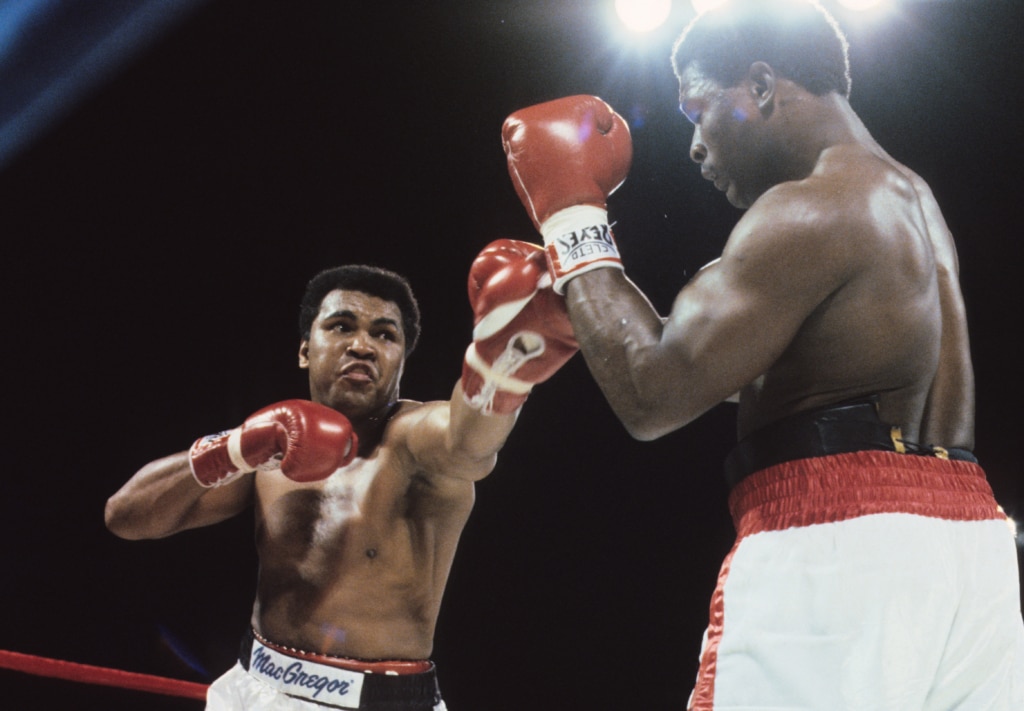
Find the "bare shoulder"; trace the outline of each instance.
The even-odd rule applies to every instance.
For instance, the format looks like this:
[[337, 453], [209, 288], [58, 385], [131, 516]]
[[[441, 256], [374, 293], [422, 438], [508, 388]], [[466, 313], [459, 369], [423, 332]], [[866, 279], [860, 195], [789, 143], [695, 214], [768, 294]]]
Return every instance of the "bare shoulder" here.
[[[769, 190], [754, 204], [737, 228], [746, 220], [756, 225], [759, 233], [813, 247], [825, 254], [840, 250], [846, 260], [852, 256], [851, 250], [871, 251], [878, 246], [872, 238], [884, 239], [884, 224], [888, 218], [912, 214], [921, 204], [920, 192], [928, 190], [924, 181], [897, 163], [860, 146], [837, 146], [824, 152], [815, 170], [806, 178], [782, 183]], [[855, 235], [856, 240], [842, 239]]]
[[456, 501], [468, 499], [473, 500], [473, 482], [445, 475], [445, 466], [431, 466], [432, 457], [424, 453], [440, 450], [448, 429], [450, 417], [450, 402], [441, 400], [425, 401], [402, 400], [387, 427], [381, 446], [388, 447], [396, 458], [403, 463], [403, 467], [415, 491], [424, 496]]
[[424, 402], [405, 399], [401, 399], [398, 403], [384, 432], [381, 445], [400, 452], [408, 449], [410, 445], [410, 439], [414, 436], [418, 429], [428, 425], [432, 420], [442, 416], [447, 404], [442, 401], [432, 401]]
[[959, 273], [959, 265], [953, 236], [942, 213], [938, 200], [926, 180], [906, 166], [893, 160], [893, 164], [898, 171], [906, 177], [913, 189], [921, 211], [927, 233], [935, 251], [937, 267], [942, 272], [954, 275]]
[[781, 183], [765, 193], [745, 212], [730, 235], [722, 254], [723, 266], [738, 273], [745, 280], [753, 279], [767, 290], [780, 285], [779, 274], [785, 274], [787, 280], [798, 279], [802, 283], [787, 286], [804, 289], [808, 295], [820, 298], [850, 277], [860, 264], [871, 257], [871, 236], [877, 232], [867, 221], [870, 184], [864, 179], [853, 180], [837, 172], [818, 172], [806, 179]]

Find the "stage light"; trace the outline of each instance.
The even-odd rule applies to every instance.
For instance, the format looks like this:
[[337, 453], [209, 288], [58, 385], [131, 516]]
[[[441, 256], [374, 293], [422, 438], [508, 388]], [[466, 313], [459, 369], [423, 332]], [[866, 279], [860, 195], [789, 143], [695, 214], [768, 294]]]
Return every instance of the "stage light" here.
[[671, 0], [616, 0], [615, 8], [619, 18], [626, 27], [635, 32], [648, 32], [661, 26], [667, 19], [671, 11]]

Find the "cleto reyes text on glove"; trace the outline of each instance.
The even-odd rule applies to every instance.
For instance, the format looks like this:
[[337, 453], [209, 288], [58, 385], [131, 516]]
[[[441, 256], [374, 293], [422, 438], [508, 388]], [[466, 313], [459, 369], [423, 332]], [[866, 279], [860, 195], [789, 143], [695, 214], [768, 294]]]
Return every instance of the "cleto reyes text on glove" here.
[[632, 144], [627, 122], [606, 103], [596, 96], [576, 95], [524, 108], [509, 115], [503, 123], [502, 142], [512, 183], [521, 201], [543, 238], [554, 277], [554, 290], [564, 294], [565, 283], [573, 277], [599, 267], [623, 268], [608, 220], [606, 199], [626, 180], [632, 160]]

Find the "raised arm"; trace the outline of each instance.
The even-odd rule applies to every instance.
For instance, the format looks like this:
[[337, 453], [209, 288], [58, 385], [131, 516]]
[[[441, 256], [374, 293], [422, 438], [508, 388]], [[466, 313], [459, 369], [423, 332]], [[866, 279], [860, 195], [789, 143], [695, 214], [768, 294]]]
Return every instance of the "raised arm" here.
[[801, 239], [784, 228], [756, 224], [756, 214], [748, 213], [731, 237], [723, 256], [697, 273], [677, 295], [670, 313], [662, 319], [621, 269], [599, 269], [571, 279], [567, 284], [566, 303], [587, 365], [616, 415], [634, 438], [650, 440], [686, 425], [766, 372], [788, 346], [804, 318], [829, 291], [826, 271], [819, 272], [823, 280], [800, 290], [777, 276], [785, 272], [789, 258], [801, 250], [790, 248]]
[[625, 275], [608, 219], [606, 199], [626, 180], [633, 152], [627, 123], [598, 97], [579, 95], [551, 101], [517, 111], [504, 120], [502, 138], [512, 184], [543, 239], [558, 293], [567, 294], [568, 310], [588, 367], [615, 413], [634, 437], [650, 440], [685, 423], [736, 391], [722, 392], [712, 373], [691, 372], [697, 377], [682, 377], [698, 360], [686, 321], [706, 322], [714, 303], [698, 297], [678, 306], [678, 313], [667, 321], [659, 316], [648, 300]]
[[787, 346], [804, 319], [836, 285], [838, 277], [826, 266], [812, 270], [816, 282], [793, 288], [778, 276], [813, 252], [803, 241], [821, 230], [807, 230], [807, 210], [784, 213], [765, 206], [747, 212], [731, 237], [721, 260], [706, 267], [680, 292], [667, 319], [659, 317], [648, 300], [625, 275], [608, 221], [606, 199], [625, 180], [631, 154], [629, 132], [623, 119], [597, 97], [572, 96], [514, 112], [504, 123], [502, 137], [513, 185], [542, 236], [558, 290], [566, 294], [569, 314], [586, 362], [616, 414], [634, 438], [654, 439], [687, 423], [763, 374]]

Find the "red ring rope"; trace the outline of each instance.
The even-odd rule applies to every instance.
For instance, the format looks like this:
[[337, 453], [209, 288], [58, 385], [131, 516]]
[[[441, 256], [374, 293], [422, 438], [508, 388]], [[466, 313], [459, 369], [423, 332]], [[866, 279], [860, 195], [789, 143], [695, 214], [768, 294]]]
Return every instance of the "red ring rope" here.
[[42, 676], [65, 679], [79, 682], [104, 685], [200, 700], [205, 700], [207, 684], [173, 679], [145, 674], [51, 659], [25, 654], [0, 650], [0, 667]]

